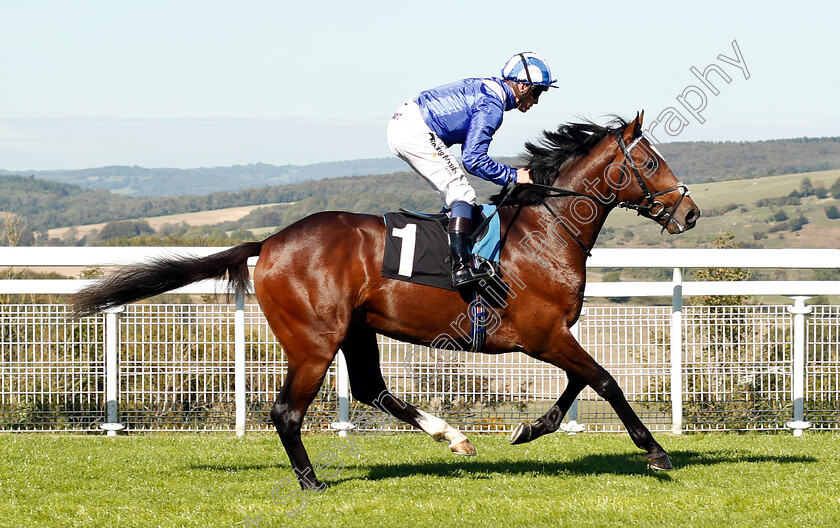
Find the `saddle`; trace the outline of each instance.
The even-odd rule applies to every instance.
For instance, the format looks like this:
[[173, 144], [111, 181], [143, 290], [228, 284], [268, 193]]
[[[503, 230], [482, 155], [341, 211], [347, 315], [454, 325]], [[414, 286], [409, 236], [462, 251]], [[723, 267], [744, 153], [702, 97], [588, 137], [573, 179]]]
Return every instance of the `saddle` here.
[[[445, 213], [430, 214], [404, 210], [384, 214], [386, 240], [382, 271], [382, 277], [455, 291], [451, 278], [451, 269], [448, 262], [449, 254], [448, 229], [449, 218]], [[489, 266], [495, 269], [499, 262], [500, 246], [500, 223], [497, 215], [493, 215], [496, 206], [487, 204], [473, 207], [473, 225], [481, 229], [471, 237], [475, 241], [472, 251], [476, 266]], [[492, 216], [491, 220], [485, 226], [484, 219]]]

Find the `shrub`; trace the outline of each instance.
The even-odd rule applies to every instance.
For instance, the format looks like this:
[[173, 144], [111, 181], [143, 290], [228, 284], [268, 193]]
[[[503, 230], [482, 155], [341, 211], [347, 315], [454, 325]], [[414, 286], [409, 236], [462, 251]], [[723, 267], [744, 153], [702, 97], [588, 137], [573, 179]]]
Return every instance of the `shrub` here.
[[135, 221], [129, 220], [121, 221], [109, 222], [103, 227], [99, 233], [99, 240], [106, 240], [116, 238], [130, 238], [146, 234], [155, 233], [146, 220], [141, 220]]
[[801, 230], [803, 226], [809, 223], [809, 220], [805, 216], [800, 214], [800, 216], [796, 218], [790, 220], [790, 231], [796, 231]]
[[785, 212], [785, 211], [781, 209], [772, 215], [771, 219], [777, 222], [781, 222], [789, 219], [788, 215]]
[[811, 181], [808, 177], [803, 177], [800, 183], [800, 189], [802, 197], [806, 197], [814, 194], [814, 189], [813, 185]]
[[722, 216], [728, 212], [739, 208], [740, 206], [734, 203], [730, 203], [719, 207], [713, 208], [703, 209], [703, 217], [711, 217]]
[[830, 190], [831, 197], [835, 199], [840, 199], [840, 178], [838, 178], [831, 187]]
[[603, 274], [603, 282], [620, 282], [621, 278], [621, 271], [610, 271]]
[[[695, 271], [695, 279], [703, 281], [741, 281], [748, 280], [751, 274], [749, 269], [739, 268], [706, 268]], [[698, 296], [692, 299], [692, 304], [699, 305], [718, 306], [741, 305], [746, 301], [747, 297], [739, 295], [725, 295], [721, 296]], [[741, 247], [735, 240], [735, 236], [732, 232], [724, 231], [716, 235], [714, 239], [713, 245], [715, 249], [735, 249]]]

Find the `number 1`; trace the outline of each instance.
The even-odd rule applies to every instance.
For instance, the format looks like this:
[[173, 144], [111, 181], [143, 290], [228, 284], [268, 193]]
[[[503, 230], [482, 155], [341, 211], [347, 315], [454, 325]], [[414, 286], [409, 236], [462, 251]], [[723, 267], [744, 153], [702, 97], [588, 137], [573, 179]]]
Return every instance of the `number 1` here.
[[404, 227], [399, 229], [395, 228], [392, 231], [394, 237], [402, 239], [402, 245], [400, 253], [400, 260], [398, 274], [402, 276], [411, 277], [413, 270], [413, 265], [415, 250], [417, 224], [409, 223]]

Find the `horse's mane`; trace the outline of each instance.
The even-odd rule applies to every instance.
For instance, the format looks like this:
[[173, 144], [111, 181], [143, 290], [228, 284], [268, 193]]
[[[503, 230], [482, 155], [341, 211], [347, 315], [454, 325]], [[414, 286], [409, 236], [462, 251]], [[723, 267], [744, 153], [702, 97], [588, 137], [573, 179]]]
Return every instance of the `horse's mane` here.
[[[551, 186], [562, 172], [565, 164], [589, 153], [591, 149], [609, 134], [624, 130], [628, 123], [620, 117], [614, 115], [612, 120], [604, 127], [588, 120], [580, 123], [568, 123], [560, 125], [556, 131], [544, 131], [541, 139], [538, 143], [526, 142], [523, 167], [530, 169], [530, 174], [534, 183]], [[505, 205], [533, 205], [541, 203], [547, 195], [546, 191], [526, 186], [518, 186], [511, 196], [505, 201]], [[498, 205], [503, 196], [503, 192], [490, 197], [491, 202]]]

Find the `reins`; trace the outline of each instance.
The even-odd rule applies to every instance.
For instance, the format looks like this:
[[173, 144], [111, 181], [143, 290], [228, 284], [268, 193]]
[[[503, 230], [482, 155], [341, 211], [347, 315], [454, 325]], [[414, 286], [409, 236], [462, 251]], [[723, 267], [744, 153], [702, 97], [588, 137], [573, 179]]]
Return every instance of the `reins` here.
[[496, 208], [491, 215], [486, 218], [472, 233], [469, 238], [469, 243], [474, 244], [477, 239], [479, 233], [481, 233], [486, 226], [488, 226], [491, 220], [498, 212], [499, 208], [503, 206], [504, 204], [512, 194], [516, 186], [515, 181], [506, 185], [502, 199], [499, 202]]
[[[492, 214], [485, 219], [472, 233], [469, 240], [471, 244], [475, 242], [478, 236], [510, 197], [518, 184], [512, 182], [505, 187], [503, 195]], [[532, 188], [540, 189], [546, 193], [546, 198], [551, 197], [578, 196], [597, 200], [601, 200], [595, 196], [536, 183], [525, 184]], [[562, 221], [559, 222], [568, 233], [584, 251], [587, 256], [591, 256], [591, 251]], [[559, 217], [553, 209], [543, 200], [542, 205], [559, 221]], [[617, 202], [615, 199], [605, 205], [613, 205]]]
[[[530, 188], [540, 190], [544, 195], [541, 203], [585, 253], [587, 257], [591, 256], [591, 249], [572, 231], [547, 202], [547, 198], [574, 197], [580, 197], [587, 198], [600, 203], [608, 208], [617, 207], [636, 211], [638, 215], [645, 214], [654, 219], [661, 219], [666, 220], [662, 228], [662, 233], [671, 222], [676, 222], [673, 216], [683, 199], [689, 195], [688, 187], [680, 181], [672, 188], [653, 193], [650, 189], [635, 163], [630, 156], [631, 151], [645, 136], [640, 134], [628, 147], [624, 142], [621, 131], [615, 131], [615, 138], [624, 158], [622, 162], [623, 167], [621, 184], [629, 166], [629, 170], [635, 177], [645, 197], [639, 205], [625, 201], [618, 201], [617, 193], [612, 189], [612, 198], [608, 201], [601, 197], [548, 185], [535, 183], [525, 184]], [[656, 198], [674, 191], [680, 192], [680, 197], [670, 210]], [[516, 185], [509, 186], [498, 205], [496, 211], [482, 223], [473, 235], [474, 236], [489, 222], [492, 217], [511, 195]]]
[[[617, 197], [605, 203], [602, 198], [587, 194], [542, 184], [532, 183], [527, 184], [529, 187], [539, 189], [545, 193], [544, 198], [567, 197], [571, 196], [587, 198], [598, 201], [608, 207], [612, 207], [617, 205]], [[542, 204], [579, 246], [583, 250], [587, 257], [591, 257], [591, 249], [561, 220], [559, 216], [543, 198]]]

